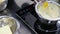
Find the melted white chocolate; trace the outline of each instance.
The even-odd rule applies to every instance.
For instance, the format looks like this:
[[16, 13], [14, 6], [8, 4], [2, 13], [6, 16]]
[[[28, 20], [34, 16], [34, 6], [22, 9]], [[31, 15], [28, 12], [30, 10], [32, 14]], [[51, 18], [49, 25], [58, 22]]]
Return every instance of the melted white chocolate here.
[[9, 26], [10, 25], [7, 25], [0, 28], [0, 34], [12, 34], [11, 30]]
[[45, 9], [41, 8], [44, 7], [42, 5], [38, 5], [38, 11], [41, 16], [48, 19], [54, 19], [58, 18], [59, 14], [59, 9], [60, 9], [58, 5], [57, 7], [57, 5], [52, 3], [48, 3], [49, 6]]
[[[6, 28], [9, 28], [7, 30], [10, 29], [11, 30], [12, 34], [15, 32], [16, 29], [16, 21], [13, 19], [12, 18], [6, 17], [5, 18], [2, 18], [0, 19], [0, 32], [2, 33], [2, 32], [5, 32], [3, 30], [5, 29], [3, 26], [5, 26]], [[2, 26], [4, 29], [1, 30]], [[5, 25], [8, 25], [8, 26]], [[8, 26], [10, 26], [8, 27]], [[1, 24], [2, 24], [2, 25]], [[7, 31], [6, 32], [7, 32]]]

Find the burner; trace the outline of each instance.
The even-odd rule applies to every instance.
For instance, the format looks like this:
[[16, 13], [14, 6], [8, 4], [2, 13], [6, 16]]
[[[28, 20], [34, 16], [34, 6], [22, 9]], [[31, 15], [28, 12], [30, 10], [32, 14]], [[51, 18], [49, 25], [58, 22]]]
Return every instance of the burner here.
[[48, 23], [48, 20], [45, 21], [45, 20], [39, 18], [35, 11], [35, 5], [33, 4], [31, 5], [26, 7], [22, 9], [17, 12], [16, 12], [18, 16], [18, 18], [19, 16], [21, 20], [22, 19], [27, 26], [31, 28], [34, 32], [38, 32], [38, 34], [41, 34], [39, 33], [44, 34], [56, 34], [57, 30], [56, 32], [57, 29], [57, 26], [56, 25], [57, 21], [51, 21], [51, 24]]
[[37, 20], [34, 25], [35, 29], [35, 31], [36, 31], [40, 34], [40, 33], [45, 34], [55, 34], [57, 29], [56, 24], [50, 24], [42, 23], [41, 21]]

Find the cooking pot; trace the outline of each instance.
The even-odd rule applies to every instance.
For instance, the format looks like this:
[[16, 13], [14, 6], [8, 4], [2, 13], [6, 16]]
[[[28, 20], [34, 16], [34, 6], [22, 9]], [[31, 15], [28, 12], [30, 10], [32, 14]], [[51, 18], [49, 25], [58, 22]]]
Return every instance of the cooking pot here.
[[[60, 19], [60, 17], [53, 19], [49, 18], [51, 19], [47, 18], [46, 18], [42, 16], [41, 15], [38, 10], [38, 8], [37, 8], [39, 4], [42, 4], [41, 1], [39, 2], [36, 0], [35, 1], [36, 3], [35, 8], [37, 15], [43, 20], [48, 20], [48, 24], [49, 23], [52, 21], [59, 21]], [[45, 2], [52, 3], [53, 3], [57, 5], [58, 6], [60, 6], [60, 4], [56, 3], [58, 2], [51, 1], [47, 1]]]
[[[46, 24], [47, 26], [52, 24], [52, 25], [56, 24], [56, 25], [58, 29], [49, 31], [50, 30], [45, 30], [40, 27], [40, 30], [47, 32], [53, 32], [58, 30], [59, 28], [59, 25], [57, 24], [60, 24], [60, 17], [53, 19], [46, 18], [44, 17], [39, 13], [38, 8], [37, 8], [39, 4], [43, 4], [42, 3], [41, 1], [38, 2], [37, 0], [33, 0], [36, 2], [35, 9], [40, 21], [41, 21], [40, 24], [42, 21], [42, 24]], [[60, 4], [56, 3], [58, 2], [51, 1], [47, 1], [45, 2], [56, 4], [58, 6], [60, 6]], [[54, 23], [55, 21], [56, 23]], [[58, 26], [57, 26], [57, 25], [58, 25]]]

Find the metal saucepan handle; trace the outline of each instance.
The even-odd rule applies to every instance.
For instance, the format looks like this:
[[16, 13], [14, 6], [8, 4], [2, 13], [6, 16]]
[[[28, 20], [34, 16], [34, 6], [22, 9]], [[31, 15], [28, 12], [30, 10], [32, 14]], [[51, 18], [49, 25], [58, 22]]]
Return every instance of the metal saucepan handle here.
[[38, 3], [40, 1], [38, 0], [34, 0], [35, 3]]
[[40, 2], [42, 3], [47, 0], [33, 0], [37, 3]]

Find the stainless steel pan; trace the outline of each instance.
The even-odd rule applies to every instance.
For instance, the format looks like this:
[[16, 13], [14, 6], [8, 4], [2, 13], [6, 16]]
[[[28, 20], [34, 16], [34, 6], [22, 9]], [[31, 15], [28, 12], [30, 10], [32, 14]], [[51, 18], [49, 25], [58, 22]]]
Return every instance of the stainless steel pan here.
[[[45, 23], [46, 24], [51, 24], [52, 21], [55, 21], [52, 23], [55, 24], [54, 22], [57, 21], [56, 25], [57, 23], [56, 27], [57, 26], [58, 29], [53, 31], [50, 31], [42, 29], [40, 30], [44, 31], [48, 32], [47, 31], [49, 32], [53, 32], [58, 30], [60, 26], [60, 17], [59, 17], [55, 19], [49, 19], [45, 18], [42, 16], [41, 15], [38, 10], [37, 7], [38, 5], [42, 3], [41, 1], [37, 2], [39, 1], [35, 0], [36, 3], [35, 8], [36, 12], [39, 17], [40, 21], [44, 24]], [[49, 3], [53, 3], [57, 5], [58, 6], [60, 6], [60, 4], [56, 3], [58, 2], [52, 1], [46, 1]], [[48, 23], [46, 23], [44, 22], [48, 21]]]

